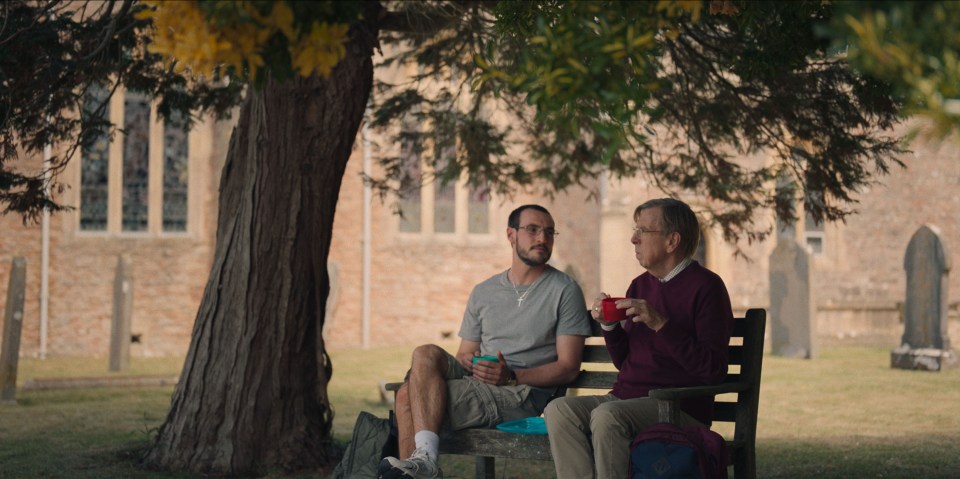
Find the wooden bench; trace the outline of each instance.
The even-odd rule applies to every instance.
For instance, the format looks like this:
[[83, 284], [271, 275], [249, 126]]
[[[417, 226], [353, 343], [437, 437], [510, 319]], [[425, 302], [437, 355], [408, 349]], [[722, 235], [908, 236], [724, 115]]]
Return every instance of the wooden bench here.
[[[650, 396], [660, 400], [660, 421], [669, 422], [677, 416], [676, 401], [684, 398], [725, 394], [729, 397], [718, 398], [714, 410], [714, 423], [733, 423], [734, 431], [732, 439], [728, 440], [729, 463], [734, 467], [734, 479], [751, 479], [756, 477], [755, 454], [755, 442], [760, 381], [763, 355], [765, 323], [765, 311], [761, 309], [749, 309], [743, 318], [736, 318], [729, 351], [730, 368], [726, 380], [720, 385], [666, 389], [651, 391]], [[453, 432], [444, 430], [440, 435], [440, 453], [445, 454], [476, 455], [476, 478], [494, 479], [496, 458], [525, 459], [552, 461], [548, 435], [525, 435], [503, 432], [496, 429], [477, 428]], [[612, 388], [617, 372], [584, 369], [576, 380], [563, 388], [563, 394], [568, 389], [595, 389], [591, 394], [604, 394]], [[584, 366], [610, 364], [611, 360], [605, 346], [601, 344], [588, 344], [584, 346], [583, 359]], [[591, 319], [595, 336], [600, 336], [599, 324]], [[400, 384], [389, 384], [387, 389], [396, 390]], [[735, 395], [735, 400], [728, 401], [730, 395]]]

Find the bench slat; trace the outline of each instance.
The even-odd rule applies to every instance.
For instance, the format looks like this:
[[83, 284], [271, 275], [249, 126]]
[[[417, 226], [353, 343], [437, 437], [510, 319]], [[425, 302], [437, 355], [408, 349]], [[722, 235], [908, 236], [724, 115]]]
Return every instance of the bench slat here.
[[441, 433], [440, 448], [440, 453], [470, 455], [492, 457], [530, 459], [548, 461], [552, 459], [547, 435], [527, 435], [505, 432], [495, 429], [484, 429], [480, 428]]
[[[522, 435], [504, 432], [494, 429], [470, 429], [454, 432], [441, 432], [440, 452], [446, 454], [454, 454], [515, 459], [552, 460], [548, 436], [544, 435]], [[731, 456], [746, 445], [744, 440], [727, 440], [727, 445]], [[718, 417], [714, 422], [721, 421]]]
[[588, 345], [583, 348], [582, 362], [591, 363], [611, 363], [612, 361], [606, 346], [600, 345]]
[[566, 387], [571, 388], [578, 388], [601, 389], [610, 390], [617, 376], [617, 372], [583, 371], [582, 370], [578, 378]]

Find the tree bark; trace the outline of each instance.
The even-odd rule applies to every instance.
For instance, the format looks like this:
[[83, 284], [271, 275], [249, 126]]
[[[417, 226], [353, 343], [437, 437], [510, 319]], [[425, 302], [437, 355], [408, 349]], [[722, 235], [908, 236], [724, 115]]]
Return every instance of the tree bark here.
[[321, 335], [329, 283], [326, 266], [341, 180], [372, 88], [372, 49], [375, 37], [366, 28], [353, 29], [346, 56], [328, 78], [297, 78], [280, 83], [269, 81], [261, 91], [249, 91], [232, 137], [221, 181], [215, 259], [199, 310], [186, 361], [167, 417], [144, 461], [148, 467], [228, 475], [251, 474], [276, 465], [289, 470], [327, 466], [332, 462], [332, 412], [327, 391], [332, 369]]

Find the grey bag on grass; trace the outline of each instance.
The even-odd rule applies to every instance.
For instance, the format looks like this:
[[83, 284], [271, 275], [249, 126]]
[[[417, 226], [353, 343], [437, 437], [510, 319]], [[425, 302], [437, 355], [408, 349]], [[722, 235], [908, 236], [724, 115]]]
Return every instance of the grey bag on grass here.
[[397, 435], [393, 411], [390, 412], [390, 419], [379, 418], [365, 411], [361, 411], [356, 421], [351, 440], [344, 452], [343, 458], [334, 470], [333, 479], [377, 479], [378, 466], [382, 458], [388, 456], [394, 456], [398, 455]]

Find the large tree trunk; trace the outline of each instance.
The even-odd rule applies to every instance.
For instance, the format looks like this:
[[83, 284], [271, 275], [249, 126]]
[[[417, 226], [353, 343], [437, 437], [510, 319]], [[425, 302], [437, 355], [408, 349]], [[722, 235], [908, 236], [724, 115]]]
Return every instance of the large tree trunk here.
[[332, 412], [327, 391], [332, 369], [319, 333], [322, 328], [329, 283], [326, 266], [340, 184], [372, 86], [372, 37], [367, 34], [354, 32], [344, 60], [334, 70], [330, 78], [293, 79], [282, 83], [269, 82], [261, 91], [249, 91], [232, 138], [222, 177], [216, 252], [210, 276], [197, 317], [186, 362], [167, 417], [145, 461], [149, 467], [219, 474], [245, 474], [276, 465], [292, 470], [330, 465]]

